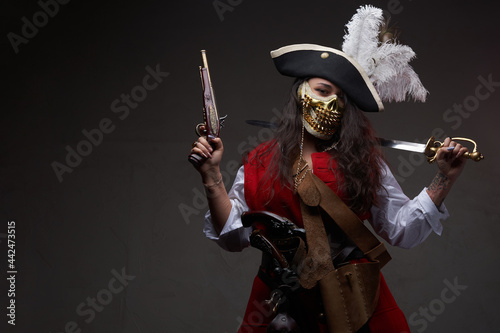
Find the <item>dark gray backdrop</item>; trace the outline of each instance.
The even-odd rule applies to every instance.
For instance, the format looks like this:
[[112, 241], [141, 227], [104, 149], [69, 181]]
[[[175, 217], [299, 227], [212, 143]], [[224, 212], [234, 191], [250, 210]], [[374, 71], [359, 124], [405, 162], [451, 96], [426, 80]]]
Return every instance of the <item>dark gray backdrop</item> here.
[[[54, 7], [54, 0], [40, 3], [11, 1], [2, 5], [3, 32], [2, 43], [3, 93], [0, 123], [1, 146], [0, 167], [1, 328], [16, 332], [234, 332], [240, 323], [259, 260], [259, 252], [251, 248], [239, 253], [226, 253], [204, 237], [202, 217], [207, 208], [199, 176], [185, 159], [196, 136], [192, 127], [201, 120], [200, 49], [206, 48], [221, 113], [230, 115], [222, 135], [226, 147], [222, 168], [229, 188], [243, 149], [267, 137], [267, 132], [243, 124], [245, 119], [271, 120], [284, 101], [292, 80], [276, 74], [268, 51], [292, 43], [316, 43], [340, 48], [345, 25], [362, 1], [148, 1], [132, 3], [71, 1]], [[415, 50], [419, 58], [411, 63], [430, 92], [428, 103], [387, 104], [385, 113], [369, 115], [379, 136], [424, 142], [431, 134], [472, 137], [487, 158], [481, 163], [470, 163], [445, 202], [452, 215], [445, 223], [442, 236], [431, 235], [425, 243], [409, 251], [388, 247], [394, 259], [384, 269], [385, 277], [414, 332], [499, 332], [498, 255], [499, 209], [497, 137], [500, 78], [498, 5], [484, 0], [464, 3], [453, 1], [388, 0], [370, 2], [391, 13], [403, 31], [402, 40]], [[389, 162], [408, 196], [414, 196], [430, 182], [437, 169], [415, 154], [387, 150]], [[15, 221], [16, 280], [14, 297], [7, 297], [7, 222]], [[16, 301], [16, 326], [8, 325], [5, 310], [11, 298]], [[67, 157], [68, 149], [79, 150], [84, 157]], [[121, 94], [135, 96], [128, 107]], [[160, 72], [156, 80], [146, 75], [155, 70]], [[45, 2], [49, 11], [51, 15], [40, 13]], [[54, 165], [59, 166], [60, 178], [55, 174]], [[84, 133], [93, 133], [91, 144]]]

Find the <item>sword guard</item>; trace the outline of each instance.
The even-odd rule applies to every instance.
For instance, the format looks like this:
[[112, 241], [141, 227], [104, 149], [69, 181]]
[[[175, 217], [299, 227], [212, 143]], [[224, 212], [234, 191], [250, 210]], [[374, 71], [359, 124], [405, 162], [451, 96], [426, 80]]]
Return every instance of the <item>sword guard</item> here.
[[[427, 157], [428, 163], [433, 163], [435, 160], [437, 151], [443, 147], [443, 142], [435, 140], [434, 136], [431, 136], [426, 145], [424, 153]], [[481, 153], [477, 151], [477, 146], [476, 142], [471, 139], [460, 137], [454, 137], [450, 140], [457, 141], [466, 141], [472, 143], [474, 147], [472, 152], [466, 152], [463, 156], [477, 162], [485, 158]]]

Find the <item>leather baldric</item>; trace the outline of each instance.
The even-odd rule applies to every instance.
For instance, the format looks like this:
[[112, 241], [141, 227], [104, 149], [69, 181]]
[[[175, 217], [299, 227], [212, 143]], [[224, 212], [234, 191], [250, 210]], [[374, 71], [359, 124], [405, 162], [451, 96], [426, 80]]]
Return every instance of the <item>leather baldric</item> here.
[[[319, 284], [322, 296], [329, 332], [355, 332], [365, 324], [372, 315], [378, 301], [380, 270], [391, 258], [384, 245], [371, 232], [351, 209], [321, 180], [309, 170], [305, 170], [306, 174], [297, 189], [300, 199], [302, 216], [307, 239], [308, 250], [300, 265], [299, 274], [300, 283], [304, 288], [309, 289]], [[336, 223], [340, 228], [356, 245], [370, 262], [347, 265], [337, 268], [333, 266], [328, 238], [325, 229], [324, 223]]]

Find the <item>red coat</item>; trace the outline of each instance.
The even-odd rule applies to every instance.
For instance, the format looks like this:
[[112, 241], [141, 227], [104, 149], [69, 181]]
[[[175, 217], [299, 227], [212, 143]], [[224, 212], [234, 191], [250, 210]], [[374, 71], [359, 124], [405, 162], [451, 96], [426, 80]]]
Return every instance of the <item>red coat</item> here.
[[[299, 226], [303, 226], [298, 196], [290, 189], [282, 186], [276, 182], [272, 187], [270, 181], [262, 182], [269, 165], [271, 153], [259, 158], [254, 158], [260, 148], [266, 148], [262, 145], [249, 154], [248, 159], [244, 166], [245, 176], [245, 182], [244, 189], [246, 202], [250, 210], [262, 210], [269, 211], [289, 219]], [[385, 282], [383, 275], [381, 277], [379, 302], [374, 314], [369, 322], [370, 332], [398, 333], [410, 332], [404, 315], [397, 305]], [[269, 298], [271, 290], [260, 278], [256, 276], [243, 321], [238, 333], [256, 333], [265, 332], [268, 324], [273, 318], [272, 309], [264, 302]], [[345, 194], [339, 191], [338, 186], [342, 179], [338, 180], [328, 166], [330, 162], [333, 169], [337, 166], [335, 161], [330, 161], [330, 155], [326, 152], [312, 154], [313, 173], [326, 183], [339, 197], [345, 201]], [[325, 326], [320, 325], [320, 332], [327, 332]], [[269, 200], [270, 190], [274, 191], [273, 198]], [[370, 215], [363, 215], [360, 219], [367, 219]], [[321, 299], [313, 300], [313, 303], [319, 304]]]

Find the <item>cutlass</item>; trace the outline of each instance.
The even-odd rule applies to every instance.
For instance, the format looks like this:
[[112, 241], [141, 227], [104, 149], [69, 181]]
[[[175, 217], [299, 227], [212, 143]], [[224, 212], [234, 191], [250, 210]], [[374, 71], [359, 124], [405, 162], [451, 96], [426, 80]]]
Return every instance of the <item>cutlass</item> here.
[[[378, 139], [381, 146], [396, 149], [420, 153], [426, 154], [428, 163], [434, 163], [436, 156], [436, 152], [443, 147], [443, 143], [437, 140], [432, 136], [426, 144], [398, 140], [379, 138]], [[476, 142], [470, 139], [461, 137], [454, 137], [450, 140], [457, 141], [466, 141], [472, 143], [474, 147], [472, 152], [467, 152], [462, 156], [464, 156], [477, 162], [485, 158], [483, 155], [477, 151], [477, 146]], [[272, 122], [257, 120], [246, 120], [246, 123], [250, 125], [274, 129], [277, 128], [277, 124]], [[453, 147], [447, 147], [449, 151]]]
[[[437, 151], [443, 147], [443, 143], [437, 140], [432, 136], [426, 144], [389, 139], [379, 138], [380, 145], [384, 147], [420, 153], [426, 154], [428, 163], [433, 163], [435, 160]], [[459, 137], [454, 137], [450, 140], [457, 141], [466, 141], [474, 144], [473, 152], [466, 152], [463, 156], [467, 158], [471, 159], [477, 162], [485, 158], [483, 155], [477, 151], [477, 144], [472, 140], [467, 138]], [[450, 151], [452, 147], [448, 147]]]

